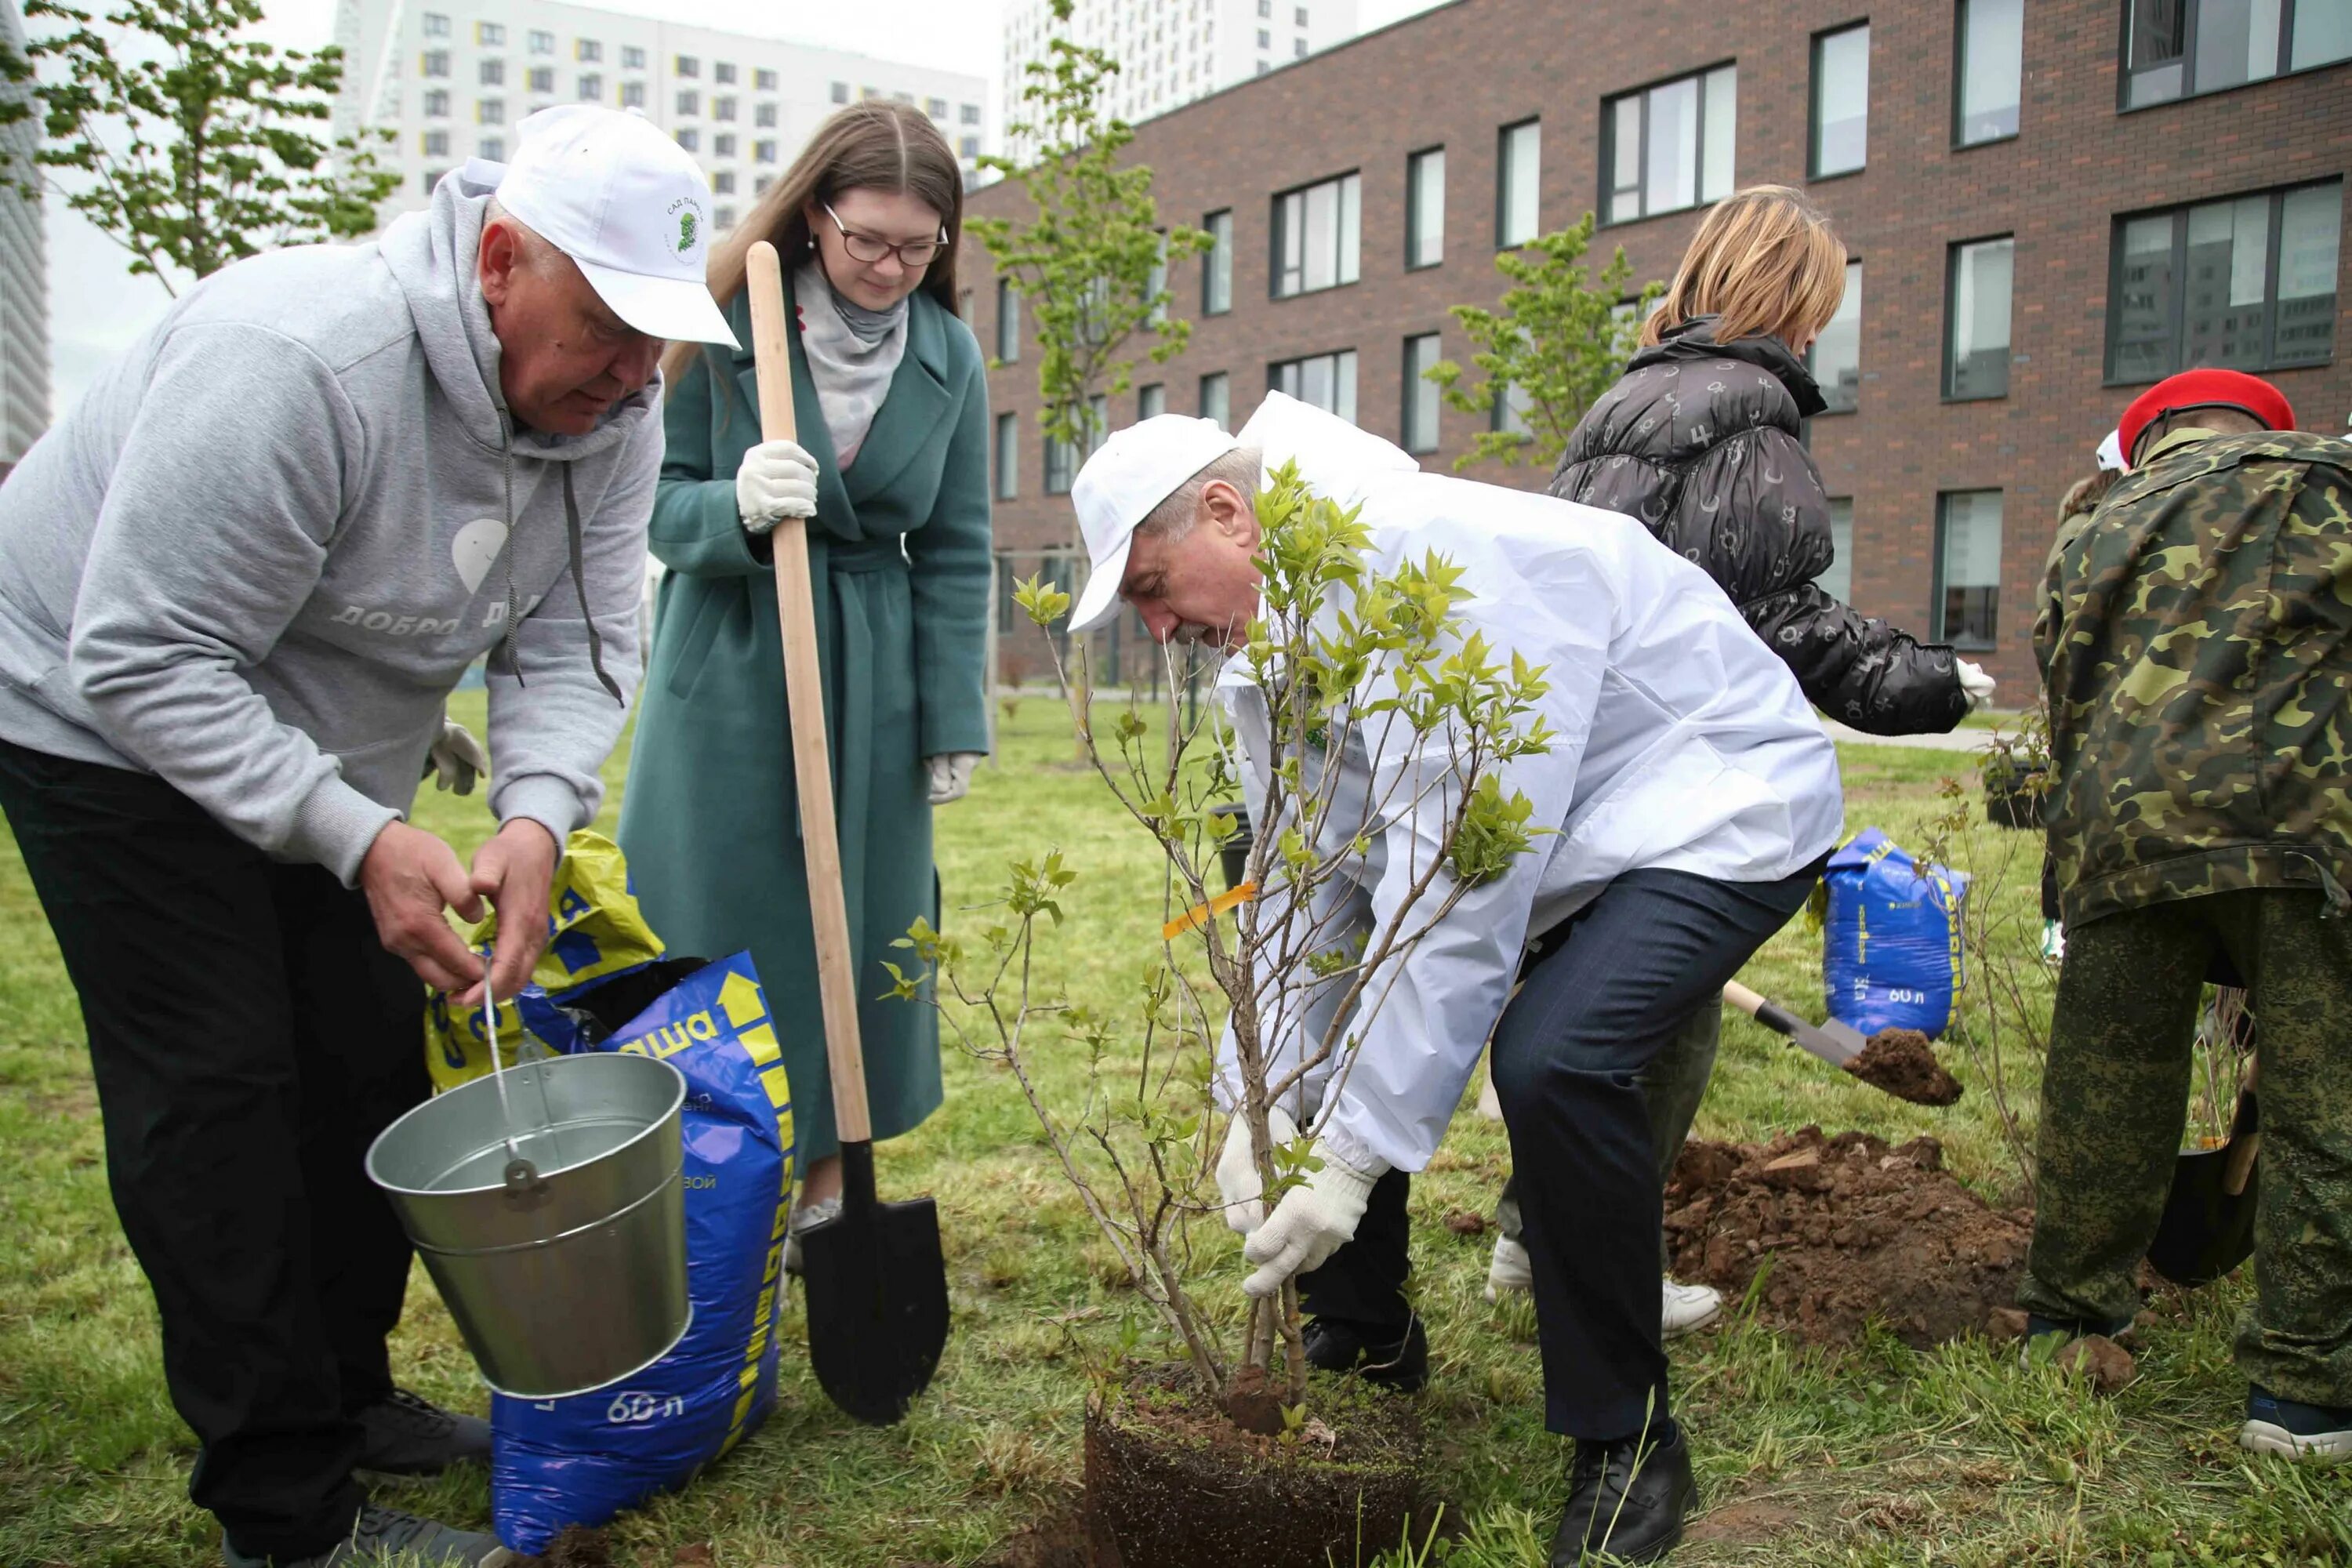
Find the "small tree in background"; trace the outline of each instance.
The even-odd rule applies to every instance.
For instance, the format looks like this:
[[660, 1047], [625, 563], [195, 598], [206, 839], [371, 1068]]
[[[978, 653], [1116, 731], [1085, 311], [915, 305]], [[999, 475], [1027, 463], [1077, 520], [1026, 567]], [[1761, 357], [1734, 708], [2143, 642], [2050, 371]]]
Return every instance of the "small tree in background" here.
[[91, 13], [57, 0], [27, 0], [26, 21], [57, 23], [63, 29], [17, 50], [0, 42], [0, 75], [22, 89], [0, 104], [0, 126], [38, 118], [46, 139], [30, 163], [11, 158], [2, 174], [35, 200], [52, 170], [88, 176], [60, 190], [68, 205], [130, 254], [129, 272], [153, 276], [172, 293], [169, 268], [202, 278], [236, 260], [273, 247], [362, 236], [376, 227], [376, 207], [398, 186], [399, 174], [378, 167], [372, 148], [347, 138], [331, 142], [310, 133], [304, 122], [328, 121], [342, 73], [341, 50], [288, 51], [238, 34], [263, 19], [260, 0], [127, 0], [98, 25]]
[[[1008, 127], [1008, 135], [1038, 142], [1037, 160], [1026, 168], [992, 154], [978, 161], [1022, 187], [1035, 208], [1029, 221], [972, 216], [967, 224], [1026, 302], [1039, 351], [1038, 383], [1045, 407], [1040, 422], [1046, 436], [1083, 453], [1103, 434], [1093, 398], [1131, 389], [1139, 334], [1154, 340], [1140, 355], [1162, 364], [1184, 351], [1191, 323], [1169, 314], [1168, 266], [1208, 248], [1206, 232], [1181, 225], [1160, 229], [1149, 166], [1121, 163], [1119, 153], [1134, 139], [1131, 127], [1101, 112], [1105, 83], [1121, 68], [1110, 54], [1056, 37], [1048, 41], [1048, 59], [1029, 64], [1022, 119]], [[1073, 0], [1054, 0], [1055, 21], [1069, 20]]]
[[1496, 310], [1462, 304], [1451, 309], [1475, 349], [1471, 361], [1484, 378], [1465, 385], [1462, 365], [1444, 360], [1424, 373], [1458, 411], [1486, 417], [1514, 392], [1525, 428], [1481, 430], [1471, 451], [1455, 461], [1457, 470], [1489, 458], [1549, 466], [1557, 460], [1582, 414], [1621, 376], [1639, 341], [1641, 321], [1664, 289], [1655, 281], [1644, 287], [1629, 312], [1622, 304], [1633, 268], [1621, 246], [1596, 281], [1589, 283], [1583, 260], [1594, 231], [1594, 216], [1589, 211], [1579, 223], [1496, 256], [1496, 268], [1510, 283]]

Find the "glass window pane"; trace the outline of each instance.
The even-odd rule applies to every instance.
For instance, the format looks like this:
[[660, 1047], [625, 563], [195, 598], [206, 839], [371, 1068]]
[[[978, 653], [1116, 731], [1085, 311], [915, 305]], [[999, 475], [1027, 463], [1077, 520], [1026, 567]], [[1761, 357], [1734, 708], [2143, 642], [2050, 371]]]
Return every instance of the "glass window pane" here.
[[2022, 0], [1962, 0], [1959, 140], [1964, 144], [2016, 134], [2021, 83]]
[[2342, 224], [2343, 185], [2337, 183], [2287, 192], [2282, 199], [2277, 316], [2273, 363], [2283, 365], [2326, 363], [2331, 356]]
[[1818, 177], [1860, 169], [1865, 164], [1868, 94], [1869, 30], [1866, 25], [1822, 37], [1817, 47], [1815, 86], [1814, 173]]
[[1444, 154], [1441, 149], [1418, 153], [1412, 158], [1409, 191], [1412, 211], [1409, 217], [1408, 266], [1434, 265], [1443, 259], [1444, 205]]
[[1009, 363], [1018, 361], [1021, 337], [1019, 315], [1019, 297], [1007, 279], [1000, 279], [997, 288], [997, 317], [996, 358]]
[[1964, 648], [1990, 648], [1997, 637], [2001, 545], [2002, 500], [2000, 490], [1948, 493], [1940, 498], [1939, 580], [1941, 588], [1937, 638]]
[[1304, 287], [1305, 265], [1305, 200], [1303, 193], [1293, 193], [1277, 198], [1276, 212], [1277, 253], [1280, 258], [1276, 295], [1295, 294]]
[[2267, 279], [2270, 197], [2257, 196], [2201, 205], [2189, 210], [2186, 268], [2183, 365], [2209, 364], [2252, 370], [2263, 363], [2267, 324], [2264, 296]]
[[1233, 218], [1230, 210], [1211, 215], [1205, 226], [1212, 237], [1212, 247], [1205, 260], [1203, 310], [1209, 314], [1222, 313], [1232, 309]]
[[1540, 123], [1532, 121], [1513, 128], [1505, 133], [1503, 169], [1503, 219], [1500, 243], [1506, 247], [1524, 244], [1538, 235]]
[[1161, 384], [1153, 384], [1141, 388], [1139, 395], [1139, 420], [1159, 416], [1166, 412], [1165, 386]]
[[2352, 57], [2352, 5], [2341, 0], [2302, 0], [2295, 5], [2289, 68], [2300, 69]]
[[1715, 202], [1729, 195], [1733, 187], [1737, 116], [1736, 68], [1727, 67], [1712, 71], [1705, 78], [1705, 145], [1701, 163], [1698, 199], [1703, 202]]
[[1309, 188], [1304, 196], [1304, 271], [1302, 287], [1308, 290], [1328, 288], [1338, 279], [1336, 270], [1339, 255], [1339, 192], [1337, 183], [1328, 183]]
[[1199, 405], [1200, 416], [1210, 419], [1222, 429], [1231, 429], [1229, 384], [1227, 373], [1219, 372], [1201, 377]]
[[1334, 394], [1333, 376], [1335, 366], [1330, 356], [1318, 356], [1298, 363], [1297, 369], [1297, 390], [1294, 395], [1315, 406], [1328, 410], [1332, 409]]
[[1697, 199], [1697, 123], [1699, 82], [1694, 78], [1657, 87], [1650, 92], [1644, 212], [1654, 213], [1695, 205]]
[[1614, 111], [1612, 162], [1613, 169], [1608, 216], [1613, 221], [1641, 216], [1640, 192], [1642, 161], [1641, 122], [1643, 94], [1632, 94], [1617, 101]]
[[1337, 282], [1354, 283], [1360, 277], [1360, 177], [1350, 174], [1339, 183]]
[[2192, 86], [2195, 91], [2205, 92], [2273, 76], [2277, 68], [2280, 24], [2280, 0], [2200, 0]]
[[1835, 313], [1816, 341], [1811, 354], [1811, 369], [1830, 412], [1852, 412], [1858, 406], [1860, 332], [1862, 310], [1862, 263], [1848, 262], [1844, 294]]
[[1355, 422], [1357, 397], [1357, 353], [1352, 350], [1341, 352], [1333, 357], [1333, 397], [1330, 411], [1351, 423]]
[[1407, 452], [1420, 453], [1434, 450], [1439, 443], [1440, 417], [1440, 390], [1425, 374], [1440, 357], [1440, 334], [1429, 333], [1405, 339], [1403, 363], [1404, 383], [1401, 396], [1402, 445]]
[[995, 497], [1003, 500], [1013, 500], [1018, 496], [1018, 479], [1017, 474], [1019, 437], [1017, 414], [1006, 413], [997, 416], [995, 460], [996, 471]]
[[2012, 241], [2007, 238], [1961, 246], [1955, 259], [1950, 320], [1949, 375], [1947, 395], [1957, 399], [2006, 395], [2010, 353]]
[[[2129, 70], [2138, 72], [2169, 65], [2177, 68], [2186, 54], [2187, 0], [2134, 0], [2130, 10], [2127, 63]], [[2175, 74], [2177, 93], [2178, 69]]]
[[1843, 603], [1850, 603], [1852, 595], [1853, 502], [1851, 499], [1831, 499], [1828, 504], [1834, 553], [1832, 563], [1815, 578], [1816, 584], [1832, 597]]
[[1524, 388], [1514, 383], [1504, 386], [1496, 397], [1492, 416], [1492, 428], [1497, 432], [1525, 437], [1530, 432], [1527, 416], [1532, 405], [1531, 397]]
[[2170, 213], [2130, 220], [2123, 226], [2116, 281], [2116, 298], [2115, 336], [2108, 370], [2111, 378], [2127, 382], [2157, 380], [2172, 369], [2174, 361], [2171, 328], [2174, 292], [2173, 253], [2176, 216]]

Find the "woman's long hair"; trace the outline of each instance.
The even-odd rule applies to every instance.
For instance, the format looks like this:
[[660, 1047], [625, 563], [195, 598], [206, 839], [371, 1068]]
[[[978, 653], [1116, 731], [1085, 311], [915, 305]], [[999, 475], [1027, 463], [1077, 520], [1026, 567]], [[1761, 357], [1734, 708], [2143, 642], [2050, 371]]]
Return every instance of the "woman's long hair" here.
[[[864, 188], [907, 193], [940, 214], [948, 239], [919, 286], [953, 314], [958, 307], [956, 274], [962, 220], [962, 181], [957, 160], [943, 133], [916, 107], [893, 101], [867, 100], [840, 110], [823, 123], [791, 167], [712, 252], [708, 275], [709, 292], [723, 309], [744, 286], [749, 247], [762, 238], [775, 245], [788, 272], [808, 255], [811, 236], [804, 211], [813, 203], [832, 202], [847, 190]], [[700, 344], [676, 342], [665, 353], [664, 378], [674, 381], [702, 350]]]
[[1717, 315], [1716, 339], [1719, 343], [1754, 336], [1772, 336], [1790, 347], [1825, 328], [1843, 298], [1847, 251], [1827, 219], [1800, 191], [1783, 185], [1759, 185], [1738, 191], [1711, 208], [1691, 243], [1664, 297], [1643, 323], [1641, 340], [1645, 347], [1660, 342], [1664, 331], [1699, 316]]

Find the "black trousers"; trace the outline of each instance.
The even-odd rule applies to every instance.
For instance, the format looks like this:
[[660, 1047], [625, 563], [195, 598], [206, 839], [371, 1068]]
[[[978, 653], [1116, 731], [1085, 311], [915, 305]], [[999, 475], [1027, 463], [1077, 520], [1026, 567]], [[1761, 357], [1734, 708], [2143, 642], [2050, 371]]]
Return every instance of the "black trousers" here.
[[157, 778], [0, 744], [0, 800], [81, 1003], [103, 1121], [110, 1186], [127, 1237], [152, 1288], [161, 1318], [163, 1364], [173, 1405], [203, 1443], [190, 1496], [217, 1516], [238, 1552], [294, 1558], [323, 1552], [349, 1532], [364, 1494], [351, 1477], [362, 1439], [354, 1414], [391, 1392], [385, 1338], [399, 1318], [411, 1253], [394, 1212], [363, 1173], [363, 1152], [382, 1128], [426, 1096], [420, 981], [380, 945], [365, 900], [321, 868], [275, 864]]
[[[1530, 1256], [1549, 1430], [1573, 1438], [1609, 1439], [1634, 1434], [1669, 1415], [1666, 1360], [1661, 1345], [1661, 1190], [1642, 1075], [1673, 1036], [1803, 903], [1821, 870], [1818, 866], [1777, 883], [1727, 883], [1679, 871], [1641, 870], [1619, 878], [1561, 930], [1549, 932], [1494, 1033], [1490, 1067], [1509, 1133], [1525, 1242]], [[1303, 1310], [1349, 1319], [1387, 1337], [1402, 1332], [1411, 1316], [1399, 1290], [1407, 1272], [1406, 1175], [1393, 1171], [1375, 1185], [1355, 1239], [1300, 1281]]]

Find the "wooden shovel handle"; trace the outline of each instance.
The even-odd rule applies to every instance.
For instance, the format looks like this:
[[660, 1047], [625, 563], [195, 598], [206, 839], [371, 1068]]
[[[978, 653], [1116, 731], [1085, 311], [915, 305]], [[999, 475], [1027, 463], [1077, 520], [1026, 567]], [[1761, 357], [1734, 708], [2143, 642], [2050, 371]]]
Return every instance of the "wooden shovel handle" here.
[[1726, 984], [1722, 993], [1724, 1001], [1752, 1018], [1758, 1016], [1760, 1010], [1769, 1005], [1764, 997], [1734, 980]]
[[[838, 1137], [843, 1143], [867, 1142], [871, 1134], [830, 766], [804, 520], [785, 516], [771, 532], [793, 755], [824, 1025]], [[762, 437], [766, 440], [794, 439], [796, 432], [781, 264], [773, 246], [762, 240], [750, 248], [745, 286], [749, 293]]]

